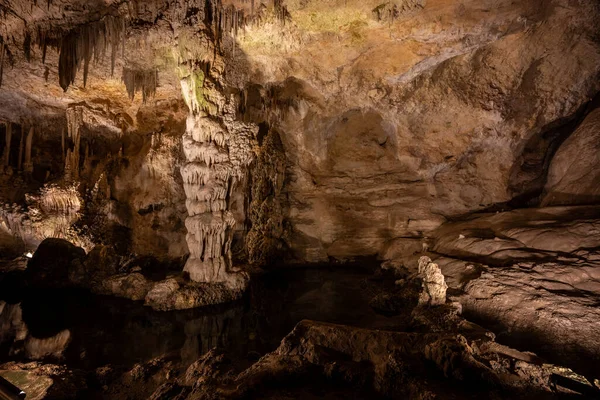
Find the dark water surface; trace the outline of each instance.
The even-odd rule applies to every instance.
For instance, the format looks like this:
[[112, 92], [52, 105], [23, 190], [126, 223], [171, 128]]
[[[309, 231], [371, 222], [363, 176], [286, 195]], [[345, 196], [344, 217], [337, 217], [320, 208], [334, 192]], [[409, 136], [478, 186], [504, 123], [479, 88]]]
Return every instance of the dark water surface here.
[[253, 280], [246, 296], [238, 302], [224, 306], [183, 311], [161, 312], [155, 311], [139, 302], [92, 294], [78, 290], [24, 290], [22, 298], [13, 298], [0, 307], [0, 361], [24, 361], [32, 357], [31, 349], [59, 347], [57, 338], [69, 331], [70, 341], [60, 357], [48, 356], [44, 359], [62, 362], [71, 367], [89, 369], [108, 364], [128, 366], [170, 353], [178, 353], [185, 364], [189, 364], [213, 347], [222, 347], [239, 358], [252, 360], [278, 347], [281, 340], [303, 318], [366, 327], [382, 328], [393, 323], [392, 319], [376, 314], [369, 305], [372, 291], [371, 272], [355, 268], [339, 268], [299, 269], [273, 272], [257, 277]]

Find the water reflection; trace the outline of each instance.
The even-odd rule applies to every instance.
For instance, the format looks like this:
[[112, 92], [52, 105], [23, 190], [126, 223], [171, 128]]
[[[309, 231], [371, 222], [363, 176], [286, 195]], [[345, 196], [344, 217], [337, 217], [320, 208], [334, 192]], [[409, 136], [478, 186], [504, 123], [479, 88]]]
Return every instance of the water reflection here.
[[253, 359], [276, 348], [281, 340], [300, 320], [305, 318], [364, 326], [384, 325], [389, 322], [386, 318], [375, 314], [368, 306], [369, 299], [363, 288], [367, 275], [358, 271], [298, 270], [270, 274], [254, 280], [246, 297], [241, 301], [227, 306], [185, 311], [159, 312], [132, 301], [102, 296], [96, 296], [80, 290], [26, 290], [18, 301], [12, 296], [12, 304], [0, 301], [0, 361], [42, 359], [58, 360], [73, 367], [89, 369], [108, 364], [128, 366], [167, 354], [178, 354], [185, 365], [189, 364], [214, 347], [224, 348], [239, 359]]

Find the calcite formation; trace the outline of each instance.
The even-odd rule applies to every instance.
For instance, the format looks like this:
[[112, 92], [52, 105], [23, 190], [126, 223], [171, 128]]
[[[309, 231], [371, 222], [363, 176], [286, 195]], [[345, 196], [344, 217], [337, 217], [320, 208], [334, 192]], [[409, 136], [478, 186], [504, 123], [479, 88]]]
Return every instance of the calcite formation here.
[[235, 98], [227, 98], [216, 90], [211, 91], [211, 100], [224, 110], [222, 117], [211, 115], [210, 108], [199, 102], [203, 97], [203, 87], [193, 83], [197, 73], [193, 72], [182, 79], [182, 89], [190, 111], [186, 124], [186, 131], [182, 140], [186, 163], [181, 169], [188, 213], [188, 217], [185, 222], [188, 233], [187, 240], [190, 255], [184, 270], [189, 273], [191, 279], [197, 282], [224, 283], [237, 290], [244, 285], [246, 275], [233, 269], [231, 247], [233, 232], [237, 224], [244, 221], [236, 221], [231, 209], [232, 192], [245, 173], [244, 169], [252, 160], [252, 149], [251, 144], [256, 130], [253, 126], [234, 121]]
[[82, 206], [82, 199], [75, 184], [64, 187], [53, 185], [48, 185], [40, 189], [39, 194], [26, 196], [26, 208], [15, 205], [8, 205], [0, 206], [0, 222], [5, 230], [21, 240], [27, 249], [35, 249], [45, 238], [57, 238], [68, 239], [88, 249], [91, 245], [87, 239], [79, 236], [72, 226], [80, 216], [79, 212]]
[[433, 263], [429, 257], [424, 256], [419, 259], [418, 273], [422, 280], [422, 291], [419, 297], [419, 305], [423, 306], [424, 305], [436, 306], [445, 304], [446, 300], [446, 291], [448, 287], [445, 282], [445, 278], [437, 264]]
[[68, 139], [73, 143], [73, 148], [67, 148], [65, 158], [65, 180], [68, 181], [77, 180], [79, 177], [80, 151], [81, 135], [81, 129], [83, 125], [83, 107], [73, 107], [68, 109], [66, 114], [68, 127]]

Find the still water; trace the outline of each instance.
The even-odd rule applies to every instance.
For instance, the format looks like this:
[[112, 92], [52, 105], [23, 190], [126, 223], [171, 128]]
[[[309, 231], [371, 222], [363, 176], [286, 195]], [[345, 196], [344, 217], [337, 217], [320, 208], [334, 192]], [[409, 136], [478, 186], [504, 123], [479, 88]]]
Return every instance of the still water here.
[[362, 269], [346, 267], [342, 269], [329, 268], [288, 270], [269, 273], [254, 279], [245, 297], [238, 302], [224, 306], [184, 311], [163, 312], [155, 311], [138, 302], [91, 294], [80, 290], [22, 290], [17, 294], [0, 293], [0, 362], [39, 359], [62, 363], [74, 368], [91, 369], [108, 364], [128, 367], [167, 354], [178, 354], [184, 364], [189, 364], [215, 346], [223, 348], [237, 358], [252, 361], [277, 347], [282, 339], [302, 318], [381, 329], [391, 324], [391, 319], [375, 313], [369, 305], [372, 291], [371, 272]]

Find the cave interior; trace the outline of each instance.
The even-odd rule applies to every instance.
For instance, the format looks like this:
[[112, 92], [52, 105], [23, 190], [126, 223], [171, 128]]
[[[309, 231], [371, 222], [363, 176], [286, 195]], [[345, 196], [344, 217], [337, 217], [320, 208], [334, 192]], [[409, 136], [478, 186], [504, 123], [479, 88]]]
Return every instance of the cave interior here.
[[0, 399], [206, 399], [600, 399], [600, 2], [589, 0], [0, 0]]

